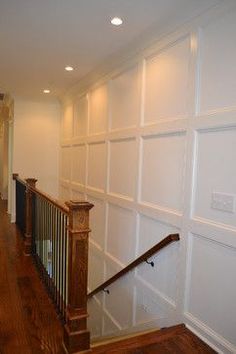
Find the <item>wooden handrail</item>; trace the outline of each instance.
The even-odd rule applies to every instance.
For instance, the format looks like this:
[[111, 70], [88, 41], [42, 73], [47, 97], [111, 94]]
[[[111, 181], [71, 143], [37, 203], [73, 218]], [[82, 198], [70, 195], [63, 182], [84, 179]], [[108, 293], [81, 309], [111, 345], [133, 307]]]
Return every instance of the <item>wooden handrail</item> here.
[[[68, 214], [69, 214], [69, 208], [61, 202], [53, 198], [49, 195], [47, 193], [43, 192], [37, 188], [31, 185], [27, 187], [29, 188], [29, 190], [34, 193], [39, 195], [44, 198], [52, 204], [57, 208], [60, 209], [63, 213]], [[17, 180], [18, 181], [26, 186], [27, 185], [27, 181], [20, 178], [18, 174], [13, 174], [13, 180]]]
[[27, 183], [26, 180], [21, 179], [17, 173], [14, 173], [12, 176], [13, 180], [17, 180], [18, 181], [22, 184], [26, 186]]
[[162, 240], [157, 244], [147, 251], [142, 255], [123, 269], [106, 281], [91, 292], [89, 293], [87, 297], [90, 298], [100, 291], [105, 289], [114, 282], [123, 276], [143, 262], [148, 260], [147, 259], [149, 258], [154, 254], [158, 252], [169, 244], [173, 242], [178, 241], [180, 240], [179, 234], [170, 234]]
[[44, 198], [52, 204], [57, 208], [61, 210], [63, 213], [68, 214], [69, 214], [69, 208], [61, 202], [53, 198], [47, 194], [48, 193], [43, 192], [37, 188], [31, 187], [30, 186], [30, 190], [34, 193], [39, 195]]

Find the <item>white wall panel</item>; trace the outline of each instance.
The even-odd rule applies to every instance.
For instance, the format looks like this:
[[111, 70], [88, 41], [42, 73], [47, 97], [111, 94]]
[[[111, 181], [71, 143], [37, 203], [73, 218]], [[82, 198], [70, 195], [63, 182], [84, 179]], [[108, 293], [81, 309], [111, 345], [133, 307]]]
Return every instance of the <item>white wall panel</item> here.
[[[113, 284], [109, 288], [110, 294], [105, 296], [105, 304], [104, 306], [107, 312], [109, 312], [113, 318], [115, 318], [119, 325], [123, 329], [132, 326], [133, 308], [133, 293], [134, 289], [133, 284], [133, 273], [129, 274]], [[106, 278], [110, 278], [115, 272], [116, 274], [119, 268], [110, 266], [112, 265], [110, 264], [109, 268], [106, 273]]]
[[76, 102], [74, 106], [73, 128], [73, 135], [74, 137], [85, 136], [87, 132], [88, 114], [88, 103], [87, 98], [88, 97], [84, 96], [80, 98]]
[[178, 267], [179, 251], [179, 244], [171, 244], [168, 248], [164, 249], [160, 252], [154, 256], [150, 257], [149, 261], [154, 261], [154, 267], [146, 263], [144, 263], [138, 267], [137, 273], [143, 280], [149, 284], [155, 289], [159, 291], [162, 295], [174, 304], [176, 302], [177, 286], [177, 275]]
[[78, 145], [80, 146], [76, 146], [72, 147], [72, 181], [78, 183], [85, 185], [85, 174], [86, 154], [86, 146], [84, 145]]
[[105, 202], [102, 200], [88, 195], [88, 201], [92, 203], [94, 206], [91, 211], [90, 214], [90, 227], [92, 231], [90, 235], [91, 239], [97, 244], [101, 247], [104, 248], [105, 236]]
[[145, 90], [146, 94], [145, 99], [145, 123], [155, 122], [160, 119], [181, 117], [182, 118], [187, 115], [188, 82], [189, 76], [188, 76], [190, 53], [190, 42], [189, 38], [186, 38], [167, 48], [157, 55], [147, 59], [146, 66], [146, 83]]
[[90, 291], [91, 291], [101, 284], [102, 284], [104, 277], [104, 260], [103, 253], [98, 249], [90, 242], [89, 247], [89, 269], [88, 280], [88, 284]]
[[124, 264], [127, 264], [134, 259], [135, 253], [135, 245], [136, 241], [135, 228], [135, 216], [133, 212], [127, 209], [122, 208], [109, 203], [108, 218], [108, 229], [107, 250], [110, 254]]
[[61, 177], [66, 180], [70, 180], [71, 176], [71, 148], [69, 147], [63, 147], [61, 151]]
[[[158, 253], [151, 257], [149, 261], [154, 261], [155, 266], [153, 267], [145, 263], [139, 266], [137, 273], [140, 277], [153, 286], [153, 288], [157, 289], [173, 301], [176, 301], [177, 279], [177, 274], [179, 255], [179, 243], [174, 243], [167, 248], [162, 250]], [[158, 243], [167, 235], [173, 233], [178, 233], [179, 230], [169, 225], [164, 224], [151, 218], [147, 217], [141, 215], [140, 219], [139, 238], [139, 243], [138, 252], [140, 255]]]
[[235, 300], [236, 296], [236, 276], [234, 270], [236, 267], [236, 249], [230, 248], [218, 243], [193, 235], [193, 239], [191, 265], [190, 289], [188, 305], [188, 311], [194, 316], [199, 319], [205, 324], [234, 345], [236, 345], [236, 304]]
[[232, 225], [236, 226], [236, 211], [234, 205], [234, 212], [228, 212], [211, 208], [212, 202], [212, 192], [218, 192], [233, 196], [236, 203], [236, 164], [232, 163], [235, 159], [236, 137], [236, 128], [230, 128], [232, 129], [227, 129], [207, 131], [200, 132], [198, 135], [198, 159], [196, 173], [195, 209], [194, 214], [198, 216], [213, 220], [213, 221]]
[[141, 194], [141, 201], [153, 204], [161, 207], [165, 207], [181, 211], [183, 207], [183, 189], [184, 173], [185, 151], [185, 134], [171, 134], [169, 135], [164, 135], [154, 136], [143, 139], [142, 177]]
[[73, 106], [69, 105], [67, 105], [64, 109], [64, 113], [62, 123], [62, 133], [61, 135], [63, 140], [66, 140], [71, 139], [72, 135], [73, 127]]
[[105, 313], [103, 315], [103, 335], [106, 336], [113, 334], [120, 330], [120, 328], [116, 322], [109, 316]]
[[111, 129], [119, 129], [124, 128], [131, 127], [135, 126], [139, 118], [140, 112], [140, 85], [139, 68], [140, 67], [136, 66], [126, 71], [112, 80], [111, 97]]
[[108, 86], [104, 85], [90, 92], [89, 97], [89, 133], [92, 134], [96, 134], [105, 132], [107, 127], [108, 111], [108, 96], [107, 87]]
[[110, 168], [109, 181], [110, 179], [109, 188], [110, 193], [120, 194], [127, 197], [134, 198], [136, 182], [136, 174], [137, 158], [136, 143], [135, 139], [128, 139], [130, 140], [115, 141], [110, 143]]
[[140, 222], [139, 231], [139, 241], [138, 254], [140, 255], [144, 252], [145, 252], [150, 248], [157, 244], [159, 242], [166, 236], [172, 233], [178, 233], [179, 231], [176, 227], [169, 225], [159, 221], [159, 220], [154, 219], [141, 214], [139, 224]]
[[102, 335], [102, 307], [100, 303], [93, 298], [88, 301], [88, 315], [89, 313], [88, 322], [88, 327], [90, 331], [92, 339], [98, 337]]
[[167, 307], [166, 305], [162, 303], [156, 293], [154, 292], [147, 286], [143, 283], [141, 282], [136, 284], [136, 304], [135, 325], [146, 323], [147, 323], [156, 319], [159, 320], [168, 316]]
[[95, 188], [102, 190], [106, 189], [105, 188], [106, 178], [106, 147], [105, 143], [95, 143], [89, 145], [88, 162], [88, 185]]
[[68, 187], [61, 185], [59, 187], [60, 199], [62, 202], [69, 201], [70, 199], [70, 191], [69, 187]]
[[202, 30], [201, 51], [201, 112], [203, 112], [220, 109], [228, 109], [236, 105], [236, 68], [235, 64], [236, 58], [236, 44], [235, 40], [236, 26], [236, 12], [232, 11], [231, 13], [212, 22]]
[[72, 199], [75, 200], [83, 201], [85, 200], [85, 196], [84, 193], [80, 192], [76, 191], [78, 190], [73, 190], [72, 188], [72, 194], [71, 192], [72, 196]]

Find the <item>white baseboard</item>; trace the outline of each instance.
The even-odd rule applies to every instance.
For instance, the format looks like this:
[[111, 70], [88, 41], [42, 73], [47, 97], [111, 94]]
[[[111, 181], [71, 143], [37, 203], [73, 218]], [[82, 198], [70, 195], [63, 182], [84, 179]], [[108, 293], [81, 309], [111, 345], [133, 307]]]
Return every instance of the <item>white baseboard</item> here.
[[11, 223], [15, 223], [16, 219], [16, 216], [13, 212], [11, 215]]
[[186, 312], [184, 315], [186, 327], [190, 330], [216, 351], [217, 353], [222, 354], [231, 354], [236, 353], [236, 347], [232, 344], [205, 324], [190, 313]]
[[151, 331], [156, 330], [158, 330], [162, 328], [166, 328], [180, 324], [180, 321], [176, 318], [172, 317], [174, 318], [163, 318], [145, 322], [125, 329], [121, 329], [121, 330], [117, 329], [117, 331], [108, 335], [99, 335], [95, 336], [91, 335], [92, 341], [95, 342], [99, 337], [99, 339], [106, 338], [118, 338], [123, 336], [132, 335], [139, 333]]

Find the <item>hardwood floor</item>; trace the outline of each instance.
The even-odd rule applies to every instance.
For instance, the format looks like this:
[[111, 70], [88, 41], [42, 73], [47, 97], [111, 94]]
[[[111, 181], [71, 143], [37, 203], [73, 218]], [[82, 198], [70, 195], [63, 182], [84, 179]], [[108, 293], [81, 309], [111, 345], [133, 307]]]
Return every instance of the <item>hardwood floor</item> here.
[[94, 347], [92, 353], [95, 354], [212, 354], [217, 353], [197, 337], [182, 324], [173, 327], [164, 329], [135, 337], [123, 340]]
[[35, 269], [30, 257], [25, 257], [23, 254], [22, 240], [17, 230], [15, 225], [10, 223], [8, 215], [6, 213], [6, 204], [0, 199], [0, 354], [36, 354], [47, 353], [54, 354], [62, 353], [61, 347], [62, 337], [62, 327], [58, 319], [52, 303], [49, 299]]

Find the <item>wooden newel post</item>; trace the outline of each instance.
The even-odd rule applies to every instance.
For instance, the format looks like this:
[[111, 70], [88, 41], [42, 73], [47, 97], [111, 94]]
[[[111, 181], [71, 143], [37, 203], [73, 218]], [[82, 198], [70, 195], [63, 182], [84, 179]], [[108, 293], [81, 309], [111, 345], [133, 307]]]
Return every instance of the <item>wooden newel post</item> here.
[[64, 327], [64, 346], [67, 352], [69, 353], [90, 352], [90, 334], [87, 328], [87, 290], [88, 268], [88, 238], [90, 230], [89, 227], [89, 211], [93, 206], [93, 204], [86, 202], [81, 202], [71, 201], [66, 203], [69, 209], [69, 237], [68, 260], [68, 302], [66, 314], [66, 323]]
[[25, 199], [26, 197], [25, 212], [25, 233], [24, 250], [24, 254], [27, 256], [31, 255], [32, 241], [32, 198], [33, 194], [29, 187], [31, 187], [35, 188], [37, 180], [33, 178], [28, 178], [24, 181], [26, 181], [26, 194]]
[[12, 176], [13, 180], [16, 180], [18, 178], [19, 174], [17, 173], [13, 173]]

